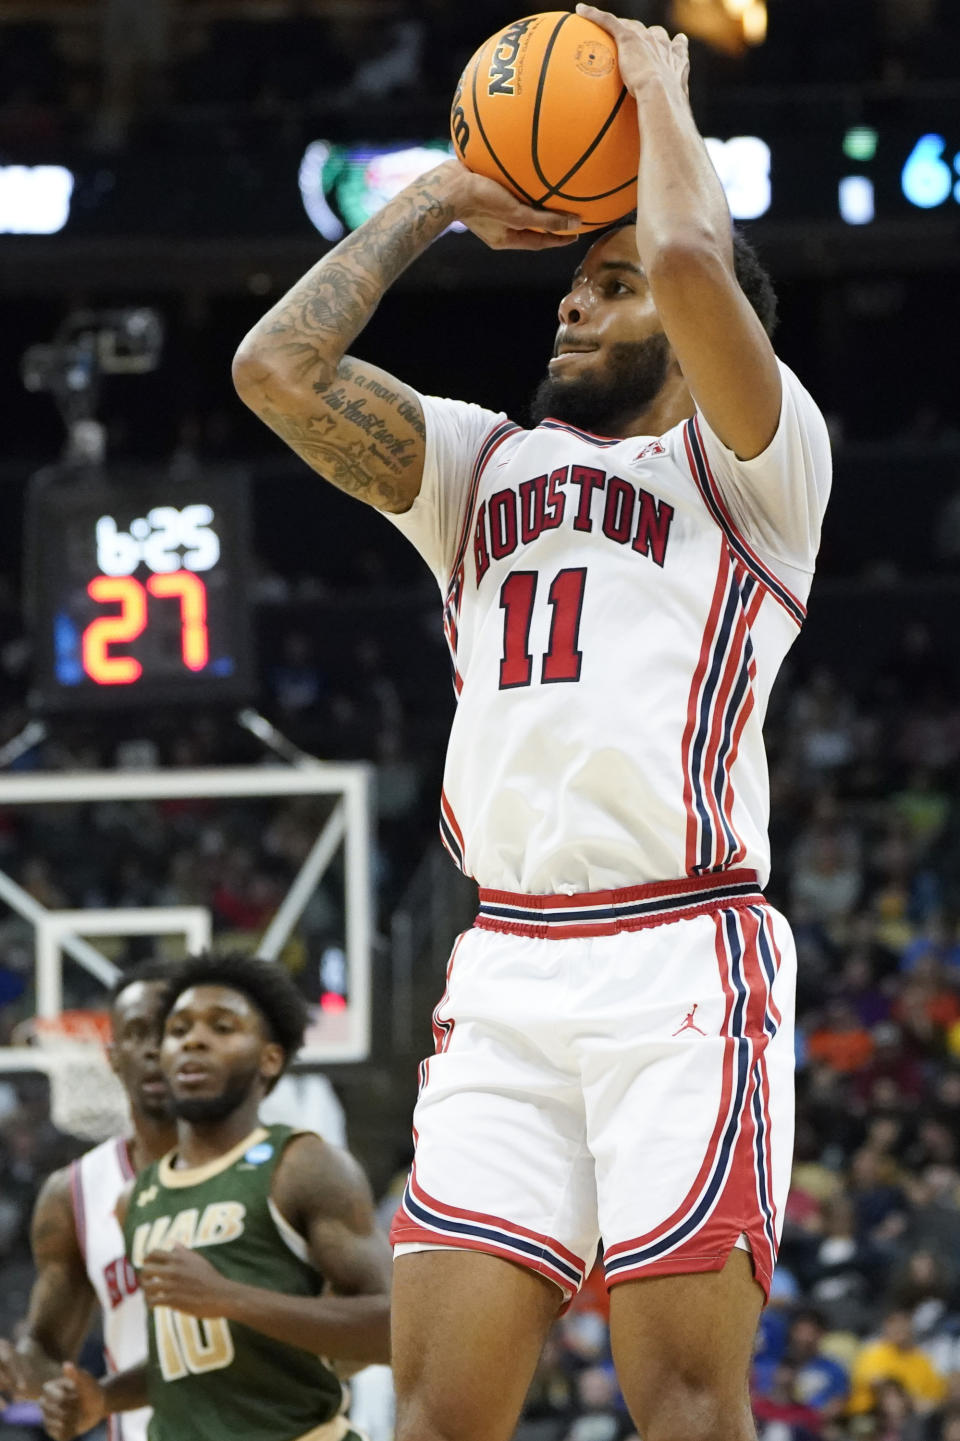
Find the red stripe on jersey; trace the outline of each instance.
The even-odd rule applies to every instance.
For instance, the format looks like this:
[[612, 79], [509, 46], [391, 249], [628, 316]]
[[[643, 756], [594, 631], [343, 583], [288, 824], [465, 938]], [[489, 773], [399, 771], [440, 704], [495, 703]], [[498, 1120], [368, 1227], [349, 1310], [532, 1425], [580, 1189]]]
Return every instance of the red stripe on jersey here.
[[449, 998], [449, 985], [457, 952], [467, 932], [463, 932], [456, 940], [452, 949], [446, 970], [444, 991], [433, 1011], [431, 1021], [436, 1055], [446, 1051], [449, 1047], [455, 1025], [455, 1017], [445, 1019], [440, 1015], [441, 1009]]
[[[739, 752], [739, 746], [746, 723], [754, 708], [754, 686], [756, 678], [756, 664], [752, 653], [748, 665], [749, 686], [742, 700], [732, 733], [729, 749], [724, 759], [723, 810], [730, 832], [736, 836], [738, 844], [734, 854], [727, 858], [727, 865], [738, 865], [746, 856], [746, 845], [737, 832], [733, 822], [735, 791], [733, 780], [733, 768]], [[745, 615], [748, 630], [752, 628], [767, 593], [763, 586], [757, 585], [747, 604]], [[746, 573], [742, 567], [737, 567], [737, 577], [741, 585]]]
[[760, 610], [767, 592], [763, 587], [759, 586], [748, 604], [746, 613], [748, 626], [752, 627]]
[[756, 666], [752, 657], [748, 668], [750, 684], [743, 699], [733, 731], [729, 750], [724, 760], [724, 815], [731, 831], [737, 838], [738, 845], [734, 854], [730, 859], [730, 863], [737, 864], [746, 857], [746, 845], [737, 832], [733, 822], [733, 813], [735, 798], [735, 791], [732, 775], [733, 767], [739, 752], [739, 743], [747, 721], [754, 708], [754, 698], [753, 687], [756, 676]]
[[[691, 475], [721, 527], [736, 547], [755, 578], [778, 602], [796, 624], [801, 625], [806, 613], [806, 607], [763, 562], [735, 524], [710, 466], [697, 418], [684, 425], [684, 444]], [[691, 426], [695, 432], [698, 452], [695, 456], [691, 442], [690, 432]], [[702, 464], [707, 483], [702, 480], [697, 462], [698, 458]]]
[[[733, 858], [718, 854], [718, 848], [725, 853], [728, 843], [728, 838], [721, 819], [721, 809], [730, 826], [731, 832], [736, 835], [729, 812], [729, 797], [725, 794], [718, 800], [714, 779], [728, 718], [728, 708], [736, 681], [742, 669], [747, 631], [745, 618], [741, 610], [737, 615], [732, 634], [729, 639], [718, 685], [712, 703], [709, 730], [702, 763], [703, 788], [715, 820], [715, 845], [710, 864], [719, 865], [725, 860], [742, 859], [746, 849], [739, 837]], [[723, 767], [724, 780], [729, 779], [729, 752]], [[749, 704], [750, 693], [748, 688], [746, 700]]]
[[[721, 619], [729, 578], [729, 557], [722, 551], [720, 558], [712, 601], [702, 639], [701, 648], [688, 699], [687, 716], [682, 740], [683, 798], [687, 817], [685, 862], [688, 875], [693, 875], [699, 861], [699, 832], [701, 821], [693, 801], [694, 783], [692, 768], [692, 741], [698, 725], [701, 696], [705, 680], [709, 672], [713, 648]], [[719, 814], [715, 818], [719, 826]]]
[[473, 526], [473, 520], [480, 480], [485, 469], [494, 453], [509, 436], [520, 432], [521, 428], [511, 421], [500, 421], [486, 435], [479, 449], [470, 483], [463, 522], [448, 585], [448, 590], [453, 585], [464, 556]]
[[443, 788], [441, 791], [441, 807], [448, 823], [460, 847], [461, 851], [465, 849], [462, 831], [456, 819], [455, 814], [448, 798]]

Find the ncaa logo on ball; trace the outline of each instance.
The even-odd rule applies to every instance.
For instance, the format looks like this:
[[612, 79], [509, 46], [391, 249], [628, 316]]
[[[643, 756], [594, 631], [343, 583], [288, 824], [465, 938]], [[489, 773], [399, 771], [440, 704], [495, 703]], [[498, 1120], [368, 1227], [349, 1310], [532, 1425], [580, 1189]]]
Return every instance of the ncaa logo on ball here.
[[582, 43], [577, 49], [574, 58], [577, 68], [586, 75], [597, 78], [602, 78], [610, 74], [614, 67], [615, 58], [612, 50], [604, 44], [591, 41]]
[[500, 37], [494, 49], [489, 72], [488, 95], [514, 95], [517, 63], [523, 37], [535, 17], [514, 22]]

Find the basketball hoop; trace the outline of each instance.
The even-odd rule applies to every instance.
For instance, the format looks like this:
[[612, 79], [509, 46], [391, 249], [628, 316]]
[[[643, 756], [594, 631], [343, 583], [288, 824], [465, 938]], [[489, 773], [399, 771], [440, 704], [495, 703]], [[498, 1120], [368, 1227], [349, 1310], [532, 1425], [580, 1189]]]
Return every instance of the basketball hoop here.
[[124, 1131], [129, 1126], [129, 1108], [123, 1088], [110, 1067], [106, 1052], [111, 1033], [109, 1015], [107, 1011], [68, 1010], [55, 1017], [34, 1017], [18, 1026], [14, 1036], [15, 1043], [34, 1047], [44, 1057], [38, 1065], [50, 1078], [50, 1117], [59, 1130], [84, 1140], [100, 1141]]

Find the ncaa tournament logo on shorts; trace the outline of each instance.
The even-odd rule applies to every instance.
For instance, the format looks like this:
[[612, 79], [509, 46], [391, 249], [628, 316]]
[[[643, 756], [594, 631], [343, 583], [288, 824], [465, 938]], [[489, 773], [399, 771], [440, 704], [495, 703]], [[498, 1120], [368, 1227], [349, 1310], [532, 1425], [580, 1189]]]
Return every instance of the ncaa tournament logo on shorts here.
[[262, 1164], [272, 1157], [274, 1149], [272, 1145], [268, 1142], [260, 1142], [249, 1148], [245, 1153], [243, 1159], [248, 1163], [255, 1166]]

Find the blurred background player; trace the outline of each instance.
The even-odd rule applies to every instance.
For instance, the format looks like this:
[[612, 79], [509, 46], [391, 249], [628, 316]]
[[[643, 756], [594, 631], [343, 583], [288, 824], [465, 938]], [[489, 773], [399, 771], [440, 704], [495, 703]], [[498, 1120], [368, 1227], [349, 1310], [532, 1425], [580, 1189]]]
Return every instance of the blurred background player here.
[[200, 957], [184, 963], [167, 993], [160, 1059], [177, 1115], [176, 1149], [136, 1177], [121, 1204], [128, 1259], [137, 1273], [150, 1309], [148, 1363], [100, 1382], [71, 1365], [45, 1387], [42, 1402], [47, 1430], [62, 1441], [104, 1418], [151, 1402], [150, 1441], [209, 1441], [220, 1436], [238, 1441], [336, 1441], [349, 1432], [340, 1380], [326, 1356], [353, 1365], [388, 1360], [390, 1261], [386, 1240], [377, 1229], [368, 1183], [353, 1158], [311, 1134], [259, 1123], [259, 1106], [302, 1043], [307, 1009], [289, 976], [273, 963], [250, 957]]
[[[146, 1356], [146, 1307], [133, 1270], [126, 1259], [123, 1235], [115, 1213], [120, 1196], [136, 1173], [171, 1149], [176, 1135], [170, 1091], [159, 1067], [159, 1027], [164, 988], [172, 967], [161, 962], [145, 962], [115, 983], [110, 1006], [112, 1041], [107, 1049], [111, 1065], [125, 1089], [130, 1104], [131, 1132], [108, 1139], [47, 1179], [36, 1201], [31, 1226], [32, 1255], [37, 1272], [22, 1333], [16, 1343], [0, 1342], [0, 1390], [17, 1399], [38, 1399], [45, 1382], [58, 1375], [64, 1361], [75, 1360], [90, 1328], [96, 1304], [101, 1309], [105, 1358], [110, 1373], [141, 1364]], [[115, 1434], [122, 1441], [145, 1441], [149, 1411], [142, 1409], [124, 1415]]]

